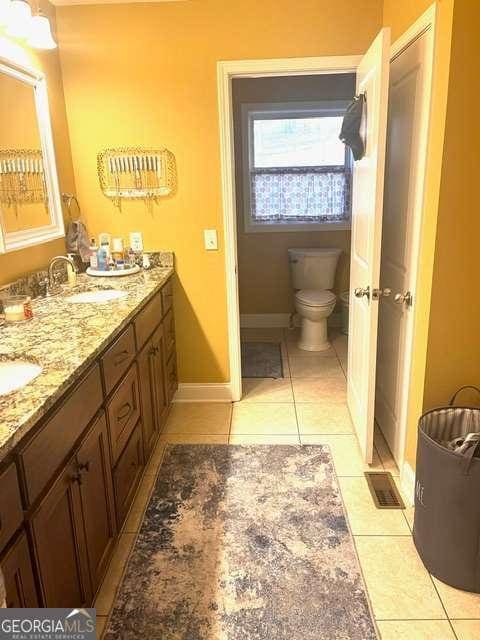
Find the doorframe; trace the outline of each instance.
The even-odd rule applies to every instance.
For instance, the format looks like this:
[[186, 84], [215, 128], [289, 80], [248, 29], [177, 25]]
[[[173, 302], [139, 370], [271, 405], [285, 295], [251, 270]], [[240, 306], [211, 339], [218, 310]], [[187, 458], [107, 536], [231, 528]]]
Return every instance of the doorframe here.
[[237, 231], [233, 117], [232, 84], [233, 78], [252, 78], [282, 76], [319, 75], [333, 73], [355, 73], [362, 58], [361, 56], [337, 56], [294, 58], [255, 59], [224, 61], [217, 62], [217, 79], [220, 143], [221, 175], [225, 257], [229, 354], [230, 386], [232, 400], [237, 401], [241, 399], [242, 392], [240, 330], [240, 316], [238, 286]]
[[405, 344], [405, 363], [401, 388], [399, 427], [400, 431], [400, 457], [398, 463], [402, 485], [408, 495], [409, 499], [413, 499], [414, 472], [405, 459], [408, 426], [409, 422], [409, 401], [413, 370], [414, 329], [418, 321], [419, 306], [416, 302], [419, 292], [418, 286], [424, 219], [425, 187], [425, 179], [427, 167], [431, 121], [432, 99], [436, 37], [436, 27], [437, 11], [436, 4], [432, 4], [392, 45], [390, 63], [424, 33], [428, 36], [425, 59], [427, 72], [429, 76], [426, 82], [426, 93], [424, 103], [422, 107], [422, 120], [426, 121], [427, 126], [422, 128], [419, 139], [419, 166], [416, 174], [422, 178], [417, 181], [414, 199], [415, 203], [414, 207], [409, 289], [413, 291], [415, 301], [411, 316], [407, 324]]

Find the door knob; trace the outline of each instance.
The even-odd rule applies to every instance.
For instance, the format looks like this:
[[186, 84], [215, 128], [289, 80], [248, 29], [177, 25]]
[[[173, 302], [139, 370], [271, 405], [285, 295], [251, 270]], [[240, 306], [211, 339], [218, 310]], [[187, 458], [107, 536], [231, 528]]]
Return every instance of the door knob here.
[[389, 288], [380, 289], [378, 288], [374, 288], [372, 291], [372, 297], [374, 300], [378, 300], [382, 297], [389, 297], [393, 291]]
[[358, 298], [367, 297], [369, 300], [370, 296], [370, 287], [368, 286], [366, 287], [358, 287], [354, 289], [354, 295]]
[[410, 291], [408, 291], [404, 293], [397, 293], [394, 298], [395, 303], [399, 304], [403, 304], [406, 306], [411, 306], [413, 301], [413, 297]]

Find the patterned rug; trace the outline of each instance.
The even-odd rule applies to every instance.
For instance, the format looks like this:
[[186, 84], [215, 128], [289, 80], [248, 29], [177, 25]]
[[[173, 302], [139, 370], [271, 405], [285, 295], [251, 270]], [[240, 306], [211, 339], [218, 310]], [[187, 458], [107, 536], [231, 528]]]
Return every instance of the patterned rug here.
[[328, 448], [321, 446], [282, 446], [177, 445], [168, 447], [138, 538], [129, 560], [104, 637], [108, 640], [156, 639], [161, 640], [372, 640], [377, 639], [351, 535], [348, 528]]
[[283, 370], [281, 348], [281, 344], [272, 342], [241, 342], [242, 377], [251, 378], [283, 378]]

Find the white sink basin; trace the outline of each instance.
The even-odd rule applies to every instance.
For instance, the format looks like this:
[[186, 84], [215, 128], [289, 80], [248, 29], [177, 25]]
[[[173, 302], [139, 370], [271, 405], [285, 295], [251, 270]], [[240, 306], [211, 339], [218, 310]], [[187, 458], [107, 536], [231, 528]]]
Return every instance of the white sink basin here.
[[127, 292], [113, 289], [101, 289], [89, 291], [79, 293], [66, 297], [66, 301], [72, 303], [93, 303], [100, 304], [109, 302], [127, 297]]
[[42, 367], [37, 364], [24, 360], [19, 359], [17, 360], [0, 360], [0, 396], [6, 395], [23, 387], [29, 383], [41, 373]]

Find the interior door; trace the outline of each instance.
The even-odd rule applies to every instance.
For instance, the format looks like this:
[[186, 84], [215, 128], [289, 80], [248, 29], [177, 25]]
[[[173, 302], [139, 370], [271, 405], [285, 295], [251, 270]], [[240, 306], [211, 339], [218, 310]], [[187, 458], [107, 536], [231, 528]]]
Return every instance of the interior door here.
[[416, 247], [417, 235], [415, 226], [421, 215], [423, 188], [423, 176], [422, 165], [425, 160], [425, 147], [421, 141], [428, 128], [431, 74], [431, 67], [427, 59], [428, 39], [433, 37], [431, 31], [426, 31], [412, 42], [393, 59], [390, 66], [390, 80], [383, 229], [380, 286], [391, 289], [392, 294], [380, 304], [379, 317], [375, 417], [399, 466], [403, 463], [404, 439], [404, 413], [407, 403], [409, 364], [408, 360], [410, 337], [412, 332], [417, 251]]
[[363, 134], [366, 146], [365, 156], [359, 161], [355, 162], [353, 174], [351, 259], [350, 282], [350, 329], [348, 353], [348, 405], [364, 458], [367, 463], [372, 463], [373, 451], [376, 353], [377, 345], [378, 299], [382, 229], [383, 191], [384, 175], [389, 76], [390, 30], [384, 27], [378, 35], [363, 58], [357, 70], [356, 92], [365, 95]]

